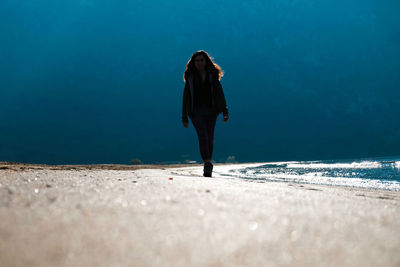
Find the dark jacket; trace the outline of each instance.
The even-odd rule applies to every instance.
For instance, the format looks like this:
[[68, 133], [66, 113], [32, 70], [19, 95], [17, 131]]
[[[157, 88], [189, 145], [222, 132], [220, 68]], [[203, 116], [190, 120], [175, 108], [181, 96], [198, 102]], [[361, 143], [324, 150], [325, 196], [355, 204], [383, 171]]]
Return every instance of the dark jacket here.
[[[209, 77], [210, 81], [212, 96], [212, 104], [216, 111], [218, 116], [222, 111], [223, 115], [228, 114], [228, 111], [224, 94], [222, 86], [216, 74], [210, 73]], [[188, 121], [188, 116], [192, 118], [193, 112], [193, 108], [194, 98], [193, 100], [194, 92], [194, 86], [193, 77], [191, 74], [186, 80], [183, 96], [182, 113], [182, 121]]]

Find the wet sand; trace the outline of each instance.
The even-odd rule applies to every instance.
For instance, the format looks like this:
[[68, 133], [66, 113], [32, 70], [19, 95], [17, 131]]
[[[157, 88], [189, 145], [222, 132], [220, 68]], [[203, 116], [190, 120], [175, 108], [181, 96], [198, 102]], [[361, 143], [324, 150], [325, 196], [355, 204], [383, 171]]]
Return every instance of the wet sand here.
[[252, 181], [219, 175], [221, 169], [244, 167], [252, 164], [214, 164], [214, 178], [201, 177], [202, 165], [72, 165], [57, 166], [9, 163], [1, 162], [0, 170], [0, 266], [400, 266], [400, 192], [302, 184]]

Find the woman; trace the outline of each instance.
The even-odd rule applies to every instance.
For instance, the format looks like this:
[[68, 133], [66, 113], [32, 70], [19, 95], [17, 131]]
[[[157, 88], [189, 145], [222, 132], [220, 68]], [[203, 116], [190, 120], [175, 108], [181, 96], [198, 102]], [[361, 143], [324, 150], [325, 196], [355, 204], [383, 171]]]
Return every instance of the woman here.
[[211, 162], [213, 150], [214, 136], [214, 130], [217, 117], [222, 111], [223, 115], [223, 123], [229, 119], [229, 115], [223, 90], [220, 82], [223, 72], [219, 66], [214, 62], [207, 52], [200, 50], [193, 54], [187, 64], [183, 77], [185, 84], [183, 96], [182, 115], [182, 122], [185, 128], [188, 128], [188, 117], [190, 118], [197, 132], [201, 156], [204, 163], [203, 176], [211, 177], [213, 166]]

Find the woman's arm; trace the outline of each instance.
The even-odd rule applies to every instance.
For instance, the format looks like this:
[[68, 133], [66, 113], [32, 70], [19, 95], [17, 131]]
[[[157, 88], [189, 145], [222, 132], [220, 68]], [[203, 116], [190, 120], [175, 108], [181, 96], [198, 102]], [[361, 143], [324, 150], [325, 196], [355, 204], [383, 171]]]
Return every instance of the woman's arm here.
[[223, 116], [227, 115], [229, 114], [227, 106], [226, 101], [223, 90], [222, 86], [219, 80], [217, 78], [217, 87], [222, 97], [221, 96], [222, 101], [223, 111]]
[[189, 98], [189, 86], [188, 82], [185, 82], [184, 93], [183, 93], [182, 110], [182, 121], [188, 121], [187, 106], [187, 102], [191, 99], [187, 99]]

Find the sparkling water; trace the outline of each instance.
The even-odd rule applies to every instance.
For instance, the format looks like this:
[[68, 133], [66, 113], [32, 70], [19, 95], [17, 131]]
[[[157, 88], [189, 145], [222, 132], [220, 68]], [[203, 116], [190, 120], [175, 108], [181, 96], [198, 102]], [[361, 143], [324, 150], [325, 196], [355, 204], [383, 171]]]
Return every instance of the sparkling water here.
[[386, 157], [384, 158], [352, 159], [338, 160], [302, 161], [270, 162], [254, 167], [249, 167], [238, 169], [231, 169], [221, 175], [232, 176], [246, 179], [262, 181], [273, 181], [292, 182], [314, 184], [334, 185], [345, 186], [400, 191], [400, 157]]

